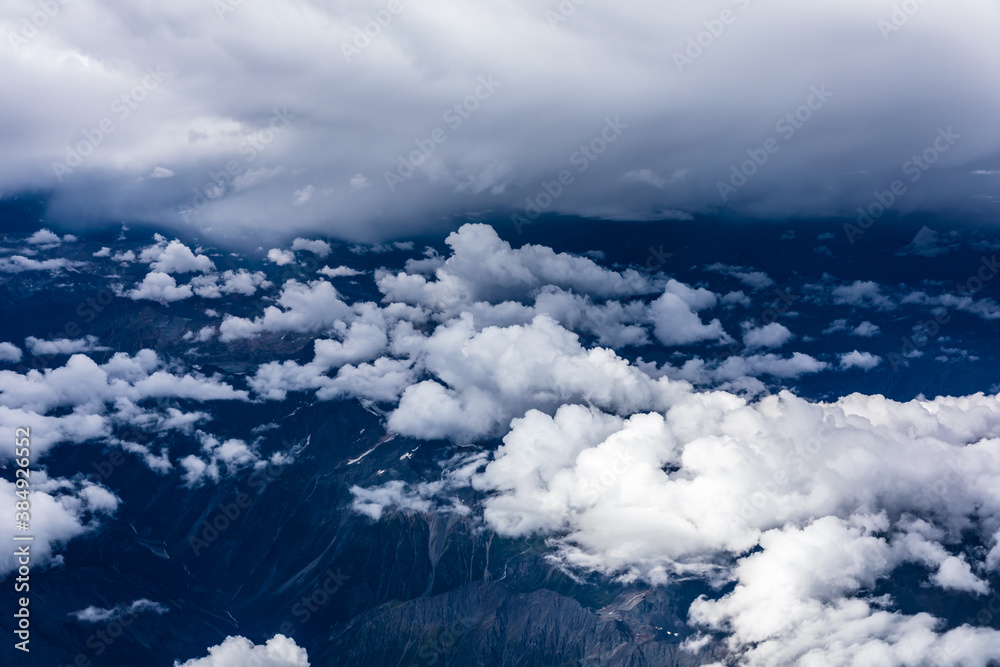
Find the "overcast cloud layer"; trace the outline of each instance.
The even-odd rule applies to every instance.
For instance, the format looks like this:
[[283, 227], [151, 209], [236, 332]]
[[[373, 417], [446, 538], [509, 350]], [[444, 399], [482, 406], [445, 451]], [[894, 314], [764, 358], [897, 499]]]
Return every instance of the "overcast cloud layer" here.
[[[355, 239], [381, 238], [447, 224], [446, 219], [471, 213], [526, 214], [528, 197], [543, 211], [623, 219], [680, 218], [696, 215], [796, 216], [856, 215], [897, 179], [904, 185], [891, 210], [958, 212], [976, 221], [994, 218], [999, 194], [1000, 129], [996, 126], [999, 9], [995, 2], [821, 2], [734, 0], [705, 3], [504, 1], [474, 3], [353, 1], [345, 3], [181, 0], [165, 5], [52, 1], [47, 14], [32, 0], [9, 0], [0, 12], [0, 84], [11, 93], [0, 106], [5, 159], [0, 167], [0, 193], [52, 193], [52, 221], [139, 219], [224, 233], [313, 229]], [[731, 169], [756, 156], [757, 162], [746, 184]], [[930, 148], [927, 164], [910, 162]]]

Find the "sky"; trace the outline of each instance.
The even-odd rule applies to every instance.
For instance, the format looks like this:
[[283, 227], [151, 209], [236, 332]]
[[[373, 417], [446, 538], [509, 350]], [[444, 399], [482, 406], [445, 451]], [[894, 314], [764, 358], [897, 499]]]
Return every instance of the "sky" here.
[[893, 216], [919, 211], [990, 224], [1000, 202], [1000, 132], [994, 120], [1000, 91], [992, 83], [1000, 61], [994, 42], [1000, 23], [996, 2], [796, 2], [739, 0], [698, 3], [488, 0], [472, 4], [395, 1], [325, 3], [302, 1], [181, 0], [168, 4], [10, 0], [0, 13], [0, 83], [11, 92], [0, 104], [5, 155], [0, 170], [2, 196], [46, 196], [51, 224], [85, 226], [129, 219], [226, 238], [318, 232], [352, 240], [375, 241], [425, 231], [453, 230], [455, 220], [557, 213], [620, 220], [683, 220], [714, 215], [752, 219], [858, 216], [858, 208], [878, 210], [878, 192]]

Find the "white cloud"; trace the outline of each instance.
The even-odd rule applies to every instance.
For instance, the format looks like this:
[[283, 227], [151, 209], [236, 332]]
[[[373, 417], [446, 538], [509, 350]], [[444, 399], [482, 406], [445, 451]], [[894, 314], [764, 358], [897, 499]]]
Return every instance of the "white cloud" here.
[[340, 266], [335, 268], [325, 267], [318, 270], [319, 273], [330, 278], [345, 277], [351, 277], [363, 274], [361, 272], [346, 266]]
[[762, 347], [775, 348], [781, 347], [790, 340], [793, 336], [790, 330], [786, 327], [777, 322], [773, 322], [760, 328], [752, 328], [745, 331], [743, 339], [745, 345], [749, 348], [758, 348]]
[[127, 615], [133, 615], [146, 612], [155, 613], [161, 615], [168, 612], [169, 608], [159, 603], [142, 598], [127, 604], [117, 605], [111, 608], [102, 608], [91, 606], [69, 614], [81, 622], [90, 623], [103, 623]]
[[174, 667], [246, 667], [250, 665], [257, 667], [309, 667], [310, 663], [305, 649], [298, 647], [294, 640], [279, 634], [274, 636], [263, 645], [254, 645], [251, 641], [240, 636], [227, 637], [222, 644], [209, 648], [209, 656], [202, 658], [189, 660], [182, 663], [178, 660], [174, 662]]
[[838, 286], [832, 289], [833, 303], [837, 305], [847, 305], [865, 308], [872, 308], [882, 310], [891, 310], [896, 307], [889, 298], [882, 294], [880, 286], [872, 281], [862, 281], [858, 280], [851, 284]]
[[874, 337], [880, 335], [881, 331], [880, 327], [869, 321], [865, 321], [860, 324], [851, 332], [853, 336], [866, 337]]
[[[498, 451], [457, 460], [439, 482], [353, 490], [356, 509], [376, 518], [390, 511], [428, 512], [433, 504], [447, 503], [454, 489], [470, 484], [485, 496], [481, 517], [489, 528], [509, 537], [537, 535], [549, 543], [551, 561], [630, 582], [641, 578], [658, 585], [691, 575], [736, 584], [729, 594], [699, 598], [689, 609], [694, 626], [723, 633], [732, 658], [746, 665], [805, 664], [806, 657], [821, 664], [858, 664], [865, 659], [880, 664], [917, 665], [932, 655], [948, 664], [987, 664], [987, 657], [1000, 658], [1000, 631], [964, 626], [946, 632], [929, 613], [913, 615], [882, 609], [893, 601], [872, 601], [871, 590], [906, 562], [929, 567], [924, 585], [978, 595], [988, 592], [987, 583], [977, 575], [986, 552], [963, 549], [971, 534], [993, 546], [1000, 518], [1000, 498], [993, 492], [1000, 465], [995, 436], [1000, 428], [1000, 398], [982, 395], [896, 403], [879, 396], [852, 395], [831, 403], [811, 403], [785, 392], [750, 403], [726, 392], [674, 393], [665, 412], [617, 416], [583, 405], [562, 405], [552, 416], [533, 410], [514, 420]], [[442, 387], [434, 400], [448, 402]], [[461, 410], [441, 417], [458, 420]]]
[[142, 282], [133, 289], [123, 294], [133, 300], [151, 300], [163, 303], [169, 303], [193, 297], [193, 292], [190, 285], [178, 285], [174, 277], [166, 273], [152, 271], [146, 275]]
[[293, 194], [293, 206], [300, 206], [311, 200], [315, 192], [315, 187], [311, 184], [297, 190]]
[[371, 185], [363, 174], [359, 173], [349, 179], [350, 192], [354, 193], [371, 187]]
[[662, 188], [666, 184], [666, 180], [656, 172], [650, 169], [640, 169], [629, 171], [622, 176], [622, 181], [633, 183], [640, 183], [649, 185], [655, 188]]
[[76, 268], [82, 266], [81, 262], [74, 261], [62, 258], [43, 260], [36, 260], [25, 257], [21, 255], [13, 255], [8, 258], [0, 258], [0, 273], [19, 273], [27, 271], [49, 271], [55, 273], [65, 270], [71, 270]]
[[706, 267], [706, 270], [722, 273], [736, 278], [744, 284], [752, 289], [757, 290], [765, 289], [774, 285], [776, 282], [765, 273], [760, 271], [756, 271], [738, 266], [734, 266], [717, 263]]
[[682, 345], [709, 340], [726, 341], [731, 339], [724, 330], [720, 321], [716, 319], [706, 324], [698, 316], [697, 311], [715, 306], [716, 296], [702, 287], [696, 290], [670, 279], [663, 295], [651, 303], [649, 308], [656, 338], [665, 345]]
[[388, 421], [388, 427], [395, 432], [426, 439], [449, 438], [459, 441], [476, 440], [492, 434], [531, 407], [554, 411], [560, 404], [582, 400], [615, 412], [628, 412], [665, 405], [672, 390], [666, 380], [654, 381], [609, 350], [582, 348], [577, 337], [546, 316], [538, 316], [530, 324], [505, 327], [488, 327], [477, 333], [471, 315], [464, 316], [440, 327], [429, 338], [415, 337], [393, 341], [396, 348], [410, 347], [420, 355], [425, 369], [439, 380], [427, 380], [407, 388]]
[[108, 247], [102, 247], [101, 249], [93, 253], [92, 256], [96, 258], [103, 258], [111, 256], [111, 249]]
[[162, 179], [171, 178], [176, 174], [171, 170], [160, 166], [156, 166], [146, 177], [156, 179]]
[[290, 251], [273, 248], [268, 251], [267, 256], [268, 260], [279, 266], [283, 266], [293, 264], [295, 263], [295, 255]]
[[[376, 275], [378, 287], [388, 300], [431, 307], [441, 311], [449, 318], [471, 302], [486, 301], [494, 303], [506, 300], [527, 299], [544, 286], [552, 286], [597, 298], [612, 298], [651, 294], [663, 287], [630, 269], [620, 273], [602, 268], [591, 259], [555, 252], [544, 246], [526, 245], [514, 250], [506, 241], [501, 240], [492, 227], [482, 224], [467, 224], [447, 237], [446, 242], [452, 249], [452, 255], [445, 260], [436, 257], [408, 264], [410, 272], [393, 274], [383, 272]], [[435, 274], [436, 280], [430, 281], [420, 275], [421, 271]]]
[[316, 333], [331, 329], [338, 321], [342, 321], [352, 314], [352, 309], [340, 299], [338, 292], [330, 282], [319, 280], [306, 284], [291, 279], [284, 284], [281, 294], [277, 300], [278, 306], [269, 306], [262, 316], [251, 320], [227, 315], [220, 326], [220, 341], [225, 342], [254, 337], [264, 332], [275, 333], [279, 332]]
[[291, 247], [293, 251], [298, 251], [302, 250], [310, 252], [321, 258], [326, 258], [332, 251], [330, 244], [322, 240], [309, 240], [301, 237], [294, 239]]
[[8, 342], [0, 342], [0, 362], [18, 363], [22, 358], [23, 354], [21, 349], [14, 345]]
[[[30, 544], [32, 567], [41, 567], [62, 561], [56, 552], [63, 545], [73, 539], [98, 528], [103, 517], [114, 514], [118, 507], [119, 499], [106, 488], [87, 481], [72, 481], [64, 479], [49, 479], [44, 470], [32, 469], [31, 480], [31, 535], [35, 538]], [[4, 531], [6, 543], [15, 545], [0, 556], [0, 576], [4, 576], [17, 569], [17, 560], [14, 554], [15, 548], [23, 543], [13, 541], [12, 537], [25, 534], [14, 530], [14, 525], [12, 520]], [[16, 496], [17, 486], [6, 479], [0, 479], [0, 496], [6, 506], [13, 508], [20, 499]]]
[[845, 369], [858, 368], [865, 370], [870, 370], [878, 366], [882, 361], [881, 357], [872, 354], [868, 352], [861, 352], [856, 350], [849, 353], [841, 354], [840, 359], [841, 367]]
[[251, 272], [245, 269], [227, 270], [220, 274], [214, 273], [195, 277], [191, 280], [190, 286], [198, 297], [213, 299], [221, 298], [225, 295], [236, 295], [251, 296], [255, 294], [258, 288], [267, 288], [272, 286], [265, 273], [261, 271]]
[[29, 336], [25, 342], [32, 355], [71, 355], [84, 352], [107, 351], [111, 349], [101, 345], [97, 336], [89, 335], [84, 338], [72, 340], [71, 339], [43, 340]]
[[197, 254], [179, 240], [175, 240], [168, 243], [161, 237], [158, 243], [143, 249], [139, 256], [139, 261], [149, 264], [151, 271], [161, 273], [185, 273], [196, 272], [205, 273], [214, 270], [215, 266], [210, 258], [201, 254]]
[[52, 247], [60, 245], [62, 243], [62, 239], [56, 234], [47, 229], [43, 228], [34, 233], [26, 240], [29, 244], [47, 247]]

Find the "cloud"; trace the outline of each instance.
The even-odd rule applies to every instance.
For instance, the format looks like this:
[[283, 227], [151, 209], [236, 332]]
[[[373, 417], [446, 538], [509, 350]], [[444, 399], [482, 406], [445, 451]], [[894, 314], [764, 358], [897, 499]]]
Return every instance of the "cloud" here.
[[893, 609], [892, 599], [873, 599], [871, 592], [905, 563], [925, 567], [924, 586], [979, 596], [990, 590], [982, 576], [986, 550], [966, 547], [970, 538], [996, 548], [1000, 510], [992, 483], [1000, 468], [995, 435], [1000, 425], [1000, 399], [983, 395], [897, 403], [878, 396], [850, 395], [832, 403], [811, 403], [785, 391], [750, 403], [726, 392], [680, 392], [672, 395], [666, 411], [614, 416], [594, 406], [564, 404], [550, 415], [533, 409], [513, 420], [501, 447], [491, 454], [476, 453], [448, 464], [439, 482], [408, 486], [398, 481], [371, 489], [353, 489], [356, 510], [377, 518], [391, 511], [428, 512], [429, 502], [448, 512], [454, 490], [471, 485], [484, 499], [474, 510], [491, 530], [508, 537], [539, 536], [550, 545], [549, 559], [563, 566], [602, 574], [626, 582], [642, 580], [661, 585], [692, 576], [731, 586], [728, 593], [703, 596], [688, 611], [694, 628], [721, 633], [732, 658], [749, 665], [796, 664], [808, 656], [825, 664], [851, 664], [876, 655], [880, 664], [917, 664], [933, 655], [947, 664], [984, 664], [1000, 657], [1000, 631], [965, 625], [947, 631], [930, 613], [909, 614]]
[[72, 340], [68, 339], [60, 339], [48, 341], [29, 336], [25, 342], [32, 355], [38, 356], [47, 355], [71, 355], [84, 352], [103, 351], [109, 351], [110, 348], [100, 345], [99, 340], [96, 336], [89, 335], [84, 338]]
[[865, 370], [870, 370], [878, 366], [882, 360], [879, 356], [866, 352], [860, 352], [856, 350], [849, 353], [843, 354], [840, 357], [841, 367], [845, 369], [858, 368]]
[[227, 637], [222, 644], [209, 648], [209, 656], [202, 658], [189, 660], [182, 663], [178, 660], [174, 662], [174, 667], [245, 667], [250, 664], [259, 667], [309, 667], [310, 663], [305, 649], [298, 647], [294, 640], [279, 634], [277, 634], [262, 645], [254, 645], [251, 641], [240, 636]]
[[278, 266], [283, 266], [293, 264], [295, 263], [295, 255], [290, 251], [275, 248], [268, 251], [267, 255], [267, 259]]
[[744, 344], [749, 348], [758, 348], [762, 347], [775, 348], [781, 347], [791, 339], [793, 335], [789, 329], [779, 323], [774, 322], [759, 328], [754, 328], [746, 330], [743, 338]]
[[[61, 562], [61, 557], [56, 553], [61, 546], [73, 539], [99, 528], [101, 519], [114, 514], [118, 507], [119, 499], [105, 487], [86, 481], [49, 478], [44, 470], [32, 469], [30, 502], [31, 506], [31, 535], [35, 538], [30, 544], [32, 567], [41, 567]], [[15, 484], [5, 479], [0, 479], [0, 497], [7, 506], [12, 507], [19, 501]], [[4, 576], [17, 569], [17, 560], [14, 554], [15, 548], [10, 548], [0, 559], [0, 576]], [[6, 541], [10, 544], [19, 545], [11, 538], [24, 534], [14, 530], [12, 521], [9, 527], [5, 529]]]
[[69, 614], [81, 622], [90, 623], [101, 623], [115, 619], [125, 615], [133, 615], [145, 612], [151, 612], [161, 615], [168, 612], [169, 608], [159, 603], [142, 598], [129, 603], [115, 606], [111, 608], [102, 608], [91, 606]]
[[663, 295], [650, 304], [650, 313], [654, 327], [654, 336], [665, 345], [683, 345], [707, 340], [726, 341], [730, 339], [717, 318], [706, 324], [701, 320], [696, 311], [713, 307], [717, 301], [715, 295], [702, 288], [695, 290], [674, 280], [670, 280]]
[[44, 260], [36, 260], [25, 257], [21, 255], [13, 255], [10, 257], [0, 258], [0, 273], [19, 273], [27, 271], [47, 271], [55, 273], [65, 270], [72, 270], [83, 265], [81, 262], [61, 258]]
[[0, 342], [0, 362], [18, 363], [22, 358], [23, 354], [21, 349], [11, 343], [5, 342]]
[[864, 321], [851, 331], [852, 335], [862, 337], [874, 337], [880, 335], [881, 331], [880, 327], [868, 321]]
[[261, 317], [252, 320], [227, 315], [220, 326], [222, 343], [245, 338], [251, 338], [266, 332], [274, 333], [291, 331], [301, 333], [318, 333], [332, 328], [338, 321], [342, 321], [354, 311], [341, 300], [337, 291], [331, 283], [319, 279], [306, 284], [291, 279], [284, 284], [281, 294], [277, 300], [278, 306], [269, 306]]
[[160, 241], [156, 244], [143, 249], [139, 256], [139, 261], [149, 264], [151, 271], [165, 274], [194, 272], [207, 273], [215, 268], [214, 264], [211, 259], [204, 255], [196, 254], [178, 239], [168, 243], [160, 236]]
[[950, 250], [958, 247], [957, 244], [945, 245], [941, 245], [940, 234], [936, 231], [931, 229], [924, 225], [917, 233], [909, 245], [903, 248], [899, 254], [904, 255], [910, 254], [929, 258], [938, 256], [946, 253]]
[[[623, 297], [654, 293], [660, 285], [631, 269], [620, 272], [604, 269], [591, 259], [554, 251], [546, 246], [526, 245], [516, 249], [500, 238], [492, 227], [484, 224], [466, 224], [445, 239], [453, 254], [443, 260], [433, 256], [427, 260], [408, 264], [412, 271], [394, 274], [382, 272], [376, 274], [377, 285], [387, 299], [404, 303], [428, 306], [452, 315], [465, 304], [472, 302], [526, 299], [543, 286], [553, 286], [598, 298]], [[433, 274], [437, 280], [429, 281], [421, 272]]]
[[321, 240], [309, 240], [300, 237], [294, 240], [291, 247], [293, 251], [298, 251], [302, 250], [310, 252], [321, 258], [326, 258], [331, 252], [331, 247], [328, 242]]
[[[564, 329], [547, 316], [538, 316], [530, 324], [505, 327], [488, 327], [477, 333], [471, 315], [465, 315], [440, 327], [428, 338], [395, 343], [397, 347], [408, 345], [420, 350], [424, 368], [439, 380], [427, 380], [408, 387], [386, 423], [392, 431], [424, 439], [448, 438], [461, 442], [473, 441], [492, 435], [530, 408], [554, 410], [561, 404], [583, 400], [614, 412], [629, 412], [652, 406], [664, 406], [671, 391], [668, 382], [652, 380], [609, 350], [583, 348], [576, 335]], [[452, 354], [454, 349], [463, 349], [463, 355]]]
[[666, 184], [666, 180], [654, 171], [649, 169], [640, 169], [627, 172], [622, 177], [622, 181], [633, 183], [640, 183], [649, 185], [655, 188], [662, 188]]
[[757, 290], [765, 289], [774, 285], [775, 281], [765, 273], [760, 271], [755, 271], [743, 267], [726, 265], [719, 263], [705, 266], [706, 270], [722, 273], [736, 278], [744, 284], [752, 289]]
[[370, 188], [371, 185], [363, 174], [359, 173], [349, 179], [350, 190], [352, 193]]
[[125, 296], [133, 300], [153, 300], [164, 304], [182, 300], [193, 297], [193, 291], [190, 285], [178, 285], [174, 277], [162, 272], [152, 271], [145, 276], [142, 282], [133, 289], [124, 293]]
[[169, 169], [160, 166], [156, 166], [147, 176], [149, 178], [157, 179], [161, 179], [172, 178], [176, 174]]
[[858, 280], [849, 285], [841, 285], [833, 288], [831, 294], [835, 305], [846, 305], [863, 308], [869, 308], [881, 310], [891, 310], [896, 307], [890, 298], [882, 294], [880, 286], [872, 281], [862, 281]]
[[189, 285], [197, 296], [210, 299], [216, 299], [221, 298], [225, 295], [236, 295], [251, 296], [255, 294], [258, 288], [268, 288], [272, 286], [265, 273], [260, 271], [251, 272], [245, 269], [239, 269], [235, 271], [227, 270], [220, 274], [210, 274], [194, 277]]
[[37, 245], [45, 247], [54, 247], [61, 244], [62, 240], [58, 235], [47, 229], [44, 228], [34, 233], [26, 239], [26, 242], [32, 245]]
[[293, 194], [293, 206], [300, 206], [311, 200], [315, 191], [315, 187], [311, 184], [297, 190]]
[[[992, 204], [972, 199], [986, 187], [968, 168], [1000, 147], [988, 109], [997, 107], [997, 95], [973, 84], [996, 69], [999, 58], [988, 49], [999, 22], [988, 2], [974, 2], [953, 11], [922, 5], [920, 20], [883, 35], [879, 22], [891, 22], [891, 6], [880, 12], [859, 0], [791, 12], [786, 5], [732, 7], [737, 22], [689, 65], [677, 59], [717, 13], [695, 4], [665, 14], [651, 4], [637, 4], [624, 13], [589, 6], [553, 31], [545, 12], [526, 1], [478, 3], [454, 15], [437, 2], [409, 9], [355, 58], [340, 50], [383, 4], [312, 6], [277, 19], [263, 7], [243, 6], [224, 20], [203, 21], [202, 5], [186, 0], [167, 6], [103, 5], [88, 24], [51, 21], [40, 38], [2, 55], [5, 88], [38, 91], [30, 105], [4, 111], [5, 125], [24, 128], [25, 143], [9, 149], [0, 180], [3, 192], [53, 192], [50, 220], [134, 220], [232, 233], [256, 230], [275, 236], [321, 230], [353, 240], [377, 240], [412, 231], [413, 220], [436, 230], [466, 211], [519, 211], [567, 170], [575, 180], [548, 208], [557, 214], [632, 217], [666, 210], [710, 216], [722, 207], [717, 184], [769, 136], [781, 142], [781, 160], [773, 159], [726, 203], [737, 216], [787, 220], [801, 214], [850, 217], [859, 205], [847, 192], [883, 190], [900, 175], [901, 162], [933, 145], [939, 119], [946, 119], [962, 137], [921, 180], [921, 198], [902, 197], [895, 206], [904, 214], [917, 209], [945, 212], [966, 204], [970, 219], [988, 219]], [[112, 102], [142, 82], [152, 61], [157, 82], [138, 112], [121, 121], [107, 111]], [[813, 85], [834, 93], [806, 126], [787, 138], [775, 125], [809, 101]], [[393, 193], [385, 179], [439, 128], [447, 137]], [[598, 139], [610, 113], [629, 127], [581, 172], [582, 148]], [[628, 172], [672, 173], [687, 168], [686, 188], [637, 187], [620, 177]], [[106, 116], [116, 127], [77, 164], [76, 145]], [[468, 119], [445, 114], [484, 87], [485, 79], [493, 91]], [[537, 109], [562, 120], [543, 133], [522, 119]], [[233, 186], [250, 168], [282, 171], [247, 188]], [[873, 67], [861, 74], [841, 57], [846, 45], [856, 48]], [[915, 26], [942, 48], [933, 55], [906, 37]], [[79, 68], [81, 60], [66, 53], [123, 63], [115, 69]], [[262, 60], [287, 63], [301, 76], [259, 68]], [[290, 194], [312, 186], [317, 194], [303, 207]], [[167, 164], [174, 178], [136, 180]], [[349, 179], [367, 173], [371, 186], [360, 195]], [[242, 96], [231, 93], [255, 86], [281, 95]], [[150, 36], [141, 26], [170, 24], [179, 28]], [[900, 111], [929, 103], [928, 116], [904, 116]], [[220, 42], [246, 57], [217, 58]], [[438, 85], [426, 86], [425, 71], [442, 72]], [[608, 85], [600, 91], [589, 85], [596, 72]], [[519, 58], [508, 55], [511, 38], [519, 44]], [[218, 196], [196, 200], [193, 187]], [[793, 38], [802, 34], [818, 35], [806, 45]], [[846, 31], [819, 31], [830, 24], [847, 26]], [[52, 163], [78, 165], [57, 174]], [[57, 92], [75, 100], [57, 107]], [[782, 72], [788, 76], [762, 78], [760, 72]], [[64, 85], [69, 72], [75, 73], [70, 92]], [[944, 91], [928, 102], [926, 89]]]
[[351, 277], [363, 274], [361, 272], [343, 265], [335, 268], [325, 267], [318, 270], [317, 272], [330, 278], [345, 277]]

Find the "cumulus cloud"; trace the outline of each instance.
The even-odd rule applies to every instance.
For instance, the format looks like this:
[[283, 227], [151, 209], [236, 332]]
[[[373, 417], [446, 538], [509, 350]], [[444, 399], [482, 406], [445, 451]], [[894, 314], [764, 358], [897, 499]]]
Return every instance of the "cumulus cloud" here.
[[841, 367], [845, 369], [858, 368], [865, 370], [870, 370], [878, 366], [882, 361], [881, 357], [872, 354], [868, 352], [862, 352], [855, 350], [849, 353], [843, 354], [840, 357]]
[[107, 351], [111, 349], [101, 345], [97, 336], [89, 335], [83, 338], [73, 340], [69, 339], [43, 340], [29, 336], [25, 342], [32, 355], [71, 355], [84, 352]]
[[882, 294], [880, 285], [872, 281], [862, 281], [858, 280], [849, 285], [841, 285], [833, 288], [832, 293], [833, 303], [837, 305], [846, 305], [863, 308], [871, 308], [881, 310], [890, 310], [896, 307], [890, 298]]
[[47, 271], [55, 273], [66, 270], [72, 270], [83, 265], [82, 263], [75, 261], [62, 258], [43, 260], [36, 260], [19, 255], [13, 255], [9, 257], [0, 258], [0, 273], [20, 273], [28, 271]]
[[130, 603], [118, 605], [111, 608], [103, 608], [91, 606], [69, 614], [81, 622], [88, 623], [103, 623], [123, 616], [149, 612], [161, 615], [168, 612], [169, 608], [162, 604], [144, 598], [140, 598]]
[[749, 348], [758, 348], [763, 347], [774, 348], [781, 347], [791, 339], [792, 335], [791, 331], [779, 323], [774, 322], [764, 326], [746, 330], [743, 337], [744, 345]]
[[197, 254], [179, 240], [173, 240], [168, 243], [164, 237], [158, 235], [159, 242], [142, 250], [139, 256], [139, 261], [149, 264], [151, 271], [165, 274], [198, 272], [206, 273], [214, 269], [215, 265], [209, 257], [201, 254]]
[[261, 667], [309, 667], [310, 663], [305, 649], [298, 647], [294, 640], [279, 634], [274, 636], [263, 645], [255, 645], [249, 640], [240, 636], [227, 637], [223, 643], [209, 648], [209, 653], [207, 657], [189, 660], [182, 663], [178, 660], [174, 662], [174, 667], [244, 667], [248, 665], [255, 665]]
[[708, 340], [727, 341], [731, 339], [717, 318], [705, 325], [696, 312], [716, 305], [716, 296], [703, 288], [695, 290], [674, 280], [670, 280], [663, 295], [650, 304], [650, 312], [657, 340], [666, 345], [683, 345]]
[[330, 278], [345, 277], [351, 277], [361, 275], [362, 272], [343, 265], [334, 268], [328, 267], [324, 267], [318, 270], [317, 272]]
[[268, 251], [267, 255], [267, 259], [278, 266], [284, 266], [296, 263], [295, 262], [295, 255], [290, 251], [273, 248]]
[[[475, 440], [491, 435], [531, 407], [554, 410], [563, 403], [585, 400], [594, 405], [618, 412], [628, 412], [664, 406], [672, 390], [668, 381], [653, 380], [607, 349], [584, 349], [576, 336], [545, 316], [538, 316], [530, 324], [505, 327], [489, 327], [477, 332], [470, 314], [438, 328], [429, 338], [397, 342], [396, 346], [419, 345], [424, 368], [438, 379], [423, 381], [407, 388], [388, 421], [388, 427], [395, 432], [427, 439], [450, 438], [459, 441]], [[464, 350], [461, 356], [453, 354], [455, 349]]]
[[765, 289], [774, 285], [776, 283], [766, 273], [738, 266], [734, 266], [718, 263], [706, 266], [706, 270], [722, 273], [736, 278], [748, 287], [755, 290]]
[[192, 279], [189, 286], [197, 296], [210, 299], [217, 299], [227, 295], [253, 296], [259, 288], [267, 288], [272, 285], [263, 271], [252, 272], [245, 269], [238, 269], [237, 271], [227, 270], [220, 274], [213, 273], [201, 276], [197, 276]]
[[44, 247], [54, 247], [59, 245], [63, 242], [59, 235], [47, 229], [43, 228], [34, 233], [26, 239], [27, 243]]
[[20, 361], [23, 355], [22, 350], [16, 346], [8, 342], [0, 342], [0, 362], [6, 362], [15, 363]]
[[312, 253], [321, 258], [326, 258], [332, 251], [330, 244], [323, 240], [311, 240], [299, 237], [294, 240], [291, 247], [293, 251], [307, 251]]
[[229, 342], [245, 338], [251, 338], [266, 332], [274, 333], [292, 331], [302, 333], [316, 333], [328, 330], [353, 312], [350, 306], [341, 300], [336, 288], [329, 282], [321, 280], [304, 283], [289, 279], [284, 285], [276, 306], [269, 306], [261, 317], [251, 319], [227, 316], [220, 325], [220, 341]]
[[[35, 539], [30, 543], [32, 567], [42, 567], [62, 562], [57, 551], [70, 540], [98, 529], [102, 518], [115, 514], [120, 500], [105, 487], [85, 481], [48, 478], [44, 470], [33, 469], [31, 477], [31, 534]], [[13, 508], [18, 501], [16, 484], [5, 479], [0, 479], [0, 497], [7, 506]], [[17, 560], [12, 547], [0, 559], [0, 576], [4, 576], [17, 569]], [[20, 545], [11, 539], [18, 535], [12, 523], [5, 529], [6, 541], [10, 544]]]
[[444, 503], [453, 489], [470, 484], [485, 496], [480, 513], [488, 528], [512, 537], [543, 535], [553, 549], [550, 558], [564, 565], [629, 581], [643, 579], [658, 585], [691, 575], [736, 584], [729, 594], [701, 597], [689, 609], [693, 627], [723, 633], [733, 657], [748, 665], [797, 664], [807, 656], [827, 664], [855, 664], [864, 656], [883, 664], [919, 666], [930, 655], [947, 664], [984, 664], [1000, 657], [1000, 631], [965, 625], [946, 631], [928, 612], [911, 615], [893, 609], [892, 600], [874, 600], [869, 593], [904, 563], [926, 567], [925, 586], [979, 596], [990, 590], [980, 573], [988, 557], [983, 550], [966, 548], [970, 535], [995, 548], [1000, 509], [993, 482], [1000, 469], [995, 433], [1000, 426], [1000, 399], [985, 395], [897, 403], [878, 396], [851, 395], [832, 403], [812, 403], [785, 392], [750, 403], [727, 392], [683, 392], [671, 396], [667, 410], [619, 416], [585, 405], [563, 405], [550, 415], [533, 409], [513, 421], [500, 449], [458, 461], [437, 485], [400, 485], [354, 490], [356, 509], [374, 518], [390, 510], [425, 511], [429, 501]]
[[194, 294], [190, 285], [178, 285], [176, 279], [167, 273], [152, 271], [146, 275], [142, 282], [132, 289], [123, 294], [133, 300], [153, 300], [164, 304], [191, 298]]

